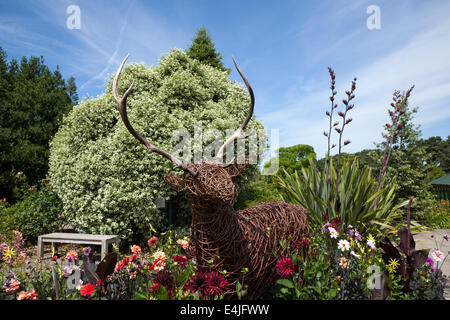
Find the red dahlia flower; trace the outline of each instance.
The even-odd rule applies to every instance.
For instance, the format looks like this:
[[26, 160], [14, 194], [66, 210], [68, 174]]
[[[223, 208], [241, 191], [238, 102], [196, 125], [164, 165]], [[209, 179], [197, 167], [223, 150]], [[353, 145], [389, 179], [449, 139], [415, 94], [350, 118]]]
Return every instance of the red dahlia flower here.
[[280, 258], [276, 265], [276, 270], [277, 274], [281, 276], [283, 278], [288, 278], [293, 275], [295, 271], [292, 263], [292, 259], [289, 257]]
[[225, 278], [219, 273], [217, 272], [211, 272], [207, 274], [206, 279], [206, 283], [207, 287], [206, 290], [209, 296], [213, 297], [222, 295], [223, 294], [228, 290], [229, 285]]
[[81, 288], [80, 293], [83, 296], [88, 296], [92, 295], [95, 289], [95, 286], [89, 283], [88, 283]]

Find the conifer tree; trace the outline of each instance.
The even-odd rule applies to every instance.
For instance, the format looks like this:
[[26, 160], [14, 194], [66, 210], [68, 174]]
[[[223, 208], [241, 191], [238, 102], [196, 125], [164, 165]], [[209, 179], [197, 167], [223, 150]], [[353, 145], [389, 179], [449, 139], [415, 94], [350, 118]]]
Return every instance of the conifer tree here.
[[226, 68], [223, 66], [221, 53], [216, 51], [215, 46], [210, 36], [208, 31], [204, 28], [197, 29], [196, 37], [193, 39], [191, 47], [188, 49], [187, 53], [189, 57], [197, 60], [204, 64], [208, 65], [223, 71], [231, 72], [231, 69]]

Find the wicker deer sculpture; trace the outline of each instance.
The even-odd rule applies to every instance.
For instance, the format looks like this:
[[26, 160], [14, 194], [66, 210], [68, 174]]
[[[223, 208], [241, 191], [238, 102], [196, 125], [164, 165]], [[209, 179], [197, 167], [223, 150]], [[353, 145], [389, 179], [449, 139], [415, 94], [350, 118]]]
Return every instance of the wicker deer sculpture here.
[[242, 165], [235, 158], [229, 163], [223, 165], [222, 161], [227, 147], [236, 140], [248, 137], [243, 131], [253, 114], [255, 100], [252, 88], [233, 59], [236, 68], [245, 83], [250, 95], [250, 107], [247, 117], [234, 134], [225, 141], [212, 161], [190, 164], [185, 164], [169, 153], [153, 145], [133, 129], [128, 119], [126, 109], [126, 100], [133, 88], [134, 81], [121, 98], [118, 92], [118, 80], [128, 55], [120, 66], [113, 81], [113, 92], [123, 123], [132, 135], [147, 147], [149, 153], [156, 153], [173, 162], [176, 167], [184, 171], [184, 175], [166, 174], [163, 178], [177, 191], [184, 190], [192, 213], [191, 236], [191, 246], [198, 269], [206, 271], [226, 271], [227, 279], [230, 284], [231, 299], [235, 293], [234, 289], [237, 282], [248, 286], [246, 299], [259, 298], [273, 283], [276, 278], [276, 264], [279, 258], [288, 254], [294, 241], [303, 239], [309, 232], [305, 208], [281, 202], [265, 202], [238, 212], [232, 207], [238, 193], [232, 179], [243, 171], [249, 163], [247, 157]]

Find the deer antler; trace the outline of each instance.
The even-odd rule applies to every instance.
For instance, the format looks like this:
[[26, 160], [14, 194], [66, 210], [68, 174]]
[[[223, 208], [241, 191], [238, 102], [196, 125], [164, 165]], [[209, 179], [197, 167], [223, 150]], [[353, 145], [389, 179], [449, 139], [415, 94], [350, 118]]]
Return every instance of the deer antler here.
[[129, 56], [128, 54], [121, 64], [114, 78], [113, 83], [112, 89], [114, 97], [116, 101], [120, 115], [125, 126], [131, 134], [143, 144], [147, 147], [149, 153], [155, 152], [161, 155], [169, 160], [175, 164], [177, 168], [187, 171], [195, 177], [198, 174], [192, 170], [172, 155], [161, 149], [156, 147], [150, 143], [135, 130], [131, 125], [128, 119], [126, 109], [126, 101], [133, 88], [134, 80], [128, 89], [127, 89], [122, 98], [119, 96], [118, 89], [118, 81], [122, 70], [125, 63]]
[[[246, 77], [242, 73], [238, 67], [236, 62], [233, 57], [234, 64], [237, 70], [244, 82], [249, 92], [251, 100], [250, 103], [249, 112], [245, 120], [239, 127], [225, 142], [220, 148], [214, 159], [215, 162], [220, 162], [223, 160], [223, 156], [227, 146], [234, 142], [235, 140], [242, 139], [246, 138], [252, 134], [253, 134], [253, 130], [245, 135], [243, 131], [247, 125], [253, 115], [254, 109], [255, 99], [253, 91]], [[235, 162], [235, 157], [233, 160], [229, 164]]]

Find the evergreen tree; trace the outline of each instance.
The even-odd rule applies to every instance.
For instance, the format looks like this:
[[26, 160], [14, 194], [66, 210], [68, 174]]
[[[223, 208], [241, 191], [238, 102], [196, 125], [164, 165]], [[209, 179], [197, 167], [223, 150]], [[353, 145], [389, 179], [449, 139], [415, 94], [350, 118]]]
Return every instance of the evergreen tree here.
[[215, 46], [210, 36], [208, 31], [204, 28], [200, 28], [197, 32], [195, 38], [193, 39], [191, 47], [188, 49], [187, 53], [189, 57], [197, 60], [204, 64], [208, 65], [223, 71], [231, 72], [231, 69], [226, 68], [223, 66], [221, 53], [216, 51]]
[[0, 198], [6, 198], [8, 202], [13, 203], [20, 197], [18, 184], [20, 180], [15, 177], [20, 172], [25, 176], [28, 184], [33, 185], [46, 176], [48, 168], [49, 144], [50, 139], [55, 133], [64, 115], [68, 113], [77, 100], [76, 88], [74, 79], [70, 78], [66, 83], [58, 69], [53, 72], [45, 65], [43, 57], [22, 58], [20, 64], [14, 59], [8, 64], [6, 60], [6, 54], [0, 47]]

